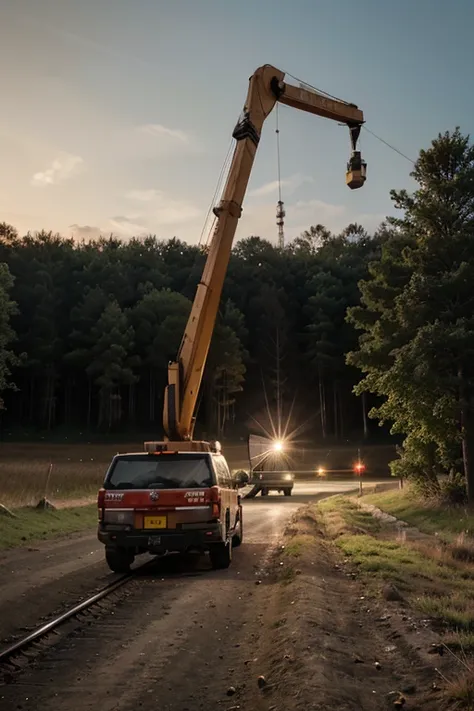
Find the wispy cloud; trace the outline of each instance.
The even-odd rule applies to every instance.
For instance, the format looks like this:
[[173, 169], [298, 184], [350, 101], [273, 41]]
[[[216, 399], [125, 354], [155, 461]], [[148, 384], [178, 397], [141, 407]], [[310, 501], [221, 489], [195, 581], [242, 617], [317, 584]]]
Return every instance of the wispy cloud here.
[[313, 215], [318, 218], [317, 222], [324, 224], [324, 220], [330, 220], [336, 218], [345, 214], [346, 208], [342, 205], [327, 203], [320, 200], [315, 199], [306, 201], [300, 200], [295, 202], [293, 206], [293, 213], [308, 215]]
[[82, 158], [68, 153], [63, 152], [56, 157], [48, 168], [33, 175], [31, 182], [33, 186], [47, 186], [56, 184], [71, 177], [79, 172], [84, 162]]
[[142, 202], [149, 202], [157, 199], [160, 194], [160, 191], [153, 189], [133, 189], [128, 192], [125, 196], [127, 199]]
[[190, 136], [184, 131], [177, 129], [172, 129], [160, 124], [151, 123], [138, 126], [137, 130], [141, 133], [161, 139], [171, 140], [185, 144], [190, 143]]
[[119, 235], [124, 235], [129, 237], [136, 236], [141, 236], [151, 231], [147, 227], [146, 223], [142, 223], [140, 215], [129, 216], [123, 215], [111, 217], [109, 221], [111, 230]]
[[195, 219], [200, 216], [202, 211], [192, 203], [185, 200], [174, 198], [162, 191], [155, 189], [136, 189], [128, 192], [126, 196], [129, 200], [146, 204], [146, 209], [144, 216], [148, 222], [157, 225], [170, 226], [176, 224], [181, 224]]
[[87, 241], [91, 240], [96, 239], [102, 236], [105, 236], [103, 231], [99, 227], [87, 225], [72, 224], [69, 227], [72, 237], [79, 240], [83, 240]]
[[[314, 179], [312, 177], [299, 174], [294, 175], [281, 181], [281, 186], [284, 190], [286, 195], [291, 195], [300, 187], [304, 184], [309, 183], [313, 183]], [[265, 197], [278, 192], [278, 188], [279, 184], [277, 180], [265, 184], [260, 187], [249, 192], [249, 197]]]

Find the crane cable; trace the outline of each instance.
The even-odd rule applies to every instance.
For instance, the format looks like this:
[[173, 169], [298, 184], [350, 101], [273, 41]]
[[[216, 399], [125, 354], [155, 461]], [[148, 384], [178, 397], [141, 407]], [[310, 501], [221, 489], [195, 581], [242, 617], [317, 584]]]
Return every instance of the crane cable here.
[[276, 127], [275, 131], [276, 135], [277, 155], [277, 170], [278, 190], [279, 202], [282, 202], [281, 179], [281, 171], [280, 148], [280, 141], [279, 118], [279, 105], [277, 102], [276, 107]]
[[[300, 79], [288, 72], [285, 72], [285, 74], [306, 87], [319, 94], [327, 97], [349, 106], [351, 103], [339, 98]], [[395, 147], [369, 129], [363, 123], [362, 128], [382, 143], [414, 165], [416, 161], [411, 158]]]
[[416, 161], [411, 158], [395, 147], [379, 136], [369, 129], [363, 124], [362, 128], [371, 135], [392, 150], [401, 156], [414, 165], [415, 165]]
[[[222, 165], [221, 170], [216, 185], [213, 196], [210, 203], [198, 241], [198, 245], [200, 246], [202, 242], [204, 234], [206, 230], [211, 212], [216, 204], [217, 198], [221, 191], [224, 178], [227, 172], [234, 142], [233, 138], [230, 139], [226, 155]], [[207, 238], [204, 246], [207, 246], [209, 242], [209, 238], [212, 233], [216, 218], [215, 216], [212, 221], [211, 226], [208, 232]]]
[[284, 216], [285, 218], [284, 204], [282, 198], [281, 164], [280, 149], [279, 109], [279, 106], [277, 102], [276, 107], [276, 128], [277, 160], [277, 168], [278, 176], [277, 174], [278, 190], [278, 200], [276, 214], [276, 222], [278, 229], [278, 246], [280, 250], [284, 249]]
[[[228, 171], [234, 140], [233, 137], [229, 144], [227, 151], [210, 205], [206, 215], [198, 242], [199, 247], [202, 243], [203, 236], [206, 230], [211, 212], [216, 203], [217, 197], [221, 191], [224, 178]], [[280, 141], [279, 116], [279, 105], [277, 101], [276, 108], [276, 122], [277, 156], [278, 192], [279, 207], [283, 208], [282, 193], [281, 168]], [[344, 100], [302, 80], [289, 72], [285, 72], [286, 75], [302, 85], [315, 92], [349, 106], [351, 103]], [[361, 126], [365, 131], [415, 166], [415, 161], [400, 150], [375, 133], [364, 124]], [[217, 217], [214, 217], [208, 232], [207, 238], [204, 246], [208, 246]]]

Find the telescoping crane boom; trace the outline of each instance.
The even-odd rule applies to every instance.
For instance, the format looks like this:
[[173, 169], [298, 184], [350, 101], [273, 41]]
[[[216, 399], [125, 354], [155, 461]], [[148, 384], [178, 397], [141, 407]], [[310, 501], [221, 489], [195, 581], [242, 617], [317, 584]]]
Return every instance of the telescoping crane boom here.
[[195, 410], [204, 369], [212, 336], [237, 224], [242, 212], [242, 206], [264, 122], [277, 102], [329, 119], [346, 124], [349, 128], [352, 151], [347, 167], [346, 182], [351, 189], [361, 188], [366, 178], [366, 165], [357, 149], [357, 142], [364, 119], [362, 111], [355, 105], [328, 97], [308, 87], [290, 85], [284, 81], [285, 73], [270, 65], [264, 65], [256, 70], [251, 77], [245, 106], [233, 133], [236, 144], [230, 168], [220, 202], [214, 209], [217, 221], [210, 244], [206, 263], [198, 287], [176, 361], [169, 364], [168, 373], [168, 384], [165, 391], [163, 421], [167, 441], [192, 441], [195, 421]]

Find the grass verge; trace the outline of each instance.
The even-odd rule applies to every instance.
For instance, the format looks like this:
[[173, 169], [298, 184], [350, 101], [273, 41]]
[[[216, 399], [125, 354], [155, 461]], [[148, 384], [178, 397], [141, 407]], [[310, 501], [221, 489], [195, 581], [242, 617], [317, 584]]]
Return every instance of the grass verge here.
[[434, 501], [426, 502], [416, 496], [408, 485], [402, 491], [398, 490], [377, 494], [370, 494], [363, 497], [363, 501], [376, 506], [384, 511], [397, 517], [416, 527], [421, 531], [430, 534], [436, 534], [448, 541], [454, 541], [460, 534], [469, 535], [474, 535], [474, 511], [464, 508], [441, 505]]
[[[356, 565], [360, 573], [368, 574], [380, 589], [380, 583], [389, 582], [394, 583], [406, 592], [413, 587], [415, 581], [420, 581], [425, 589], [438, 586], [438, 579], [450, 579], [457, 568], [454, 559], [451, 565], [442, 563], [439, 558], [428, 555], [422, 546], [408, 544], [400, 538], [383, 535], [383, 525], [368, 513], [362, 511], [352, 502], [343, 496], [327, 498], [319, 504], [319, 509], [323, 514], [326, 528], [335, 541], [336, 545], [352, 563]], [[460, 578], [459, 583], [462, 587], [466, 587], [466, 581]], [[474, 577], [474, 568], [471, 575]]]
[[25, 543], [53, 538], [59, 535], [63, 535], [80, 531], [93, 527], [97, 521], [97, 505], [92, 505], [56, 510], [40, 510], [29, 508], [16, 509], [14, 518], [0, 516], [0, 549], [7, 549], [25, 545]]
[[443, 532], [443, 536], [433, 536], [432, 542], [409, 540], [403, 532], [385, 525], [359, 509], [356, 503], [343, 496], [330, 497], [316, 505], [327, 531], [348, 562], [352, 564], [371, 592], [378, 595], [394, 588], [402, 601], [425, 618], [430, 618], [435, 628], [440, 632], [442, 641], [457, 657], [463, 668], [462, 673], [454, 681], [447, 683], [446, 692], [449, 701], [455, 703], [457, 708], [474, 709], [474, 668], [467, 656], [474, 654], [474, 564], [472, 556], [459, 556], [459, 548], [469, 549], [468, 544], [459, 544], [459, 534], [473, 514], [439, 509], [434, 506], [420, 508], [420, 502], [408, 492], [376, 494], [363, 499], [427, 532]]

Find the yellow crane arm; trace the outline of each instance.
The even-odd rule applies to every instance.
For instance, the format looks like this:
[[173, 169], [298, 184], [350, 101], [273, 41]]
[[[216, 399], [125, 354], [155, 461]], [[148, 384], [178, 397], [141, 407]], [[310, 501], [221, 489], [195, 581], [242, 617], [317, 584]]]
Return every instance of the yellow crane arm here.
[[283, 82], [285, 73], [270, 65], [264, 65], [256, 70], [250, 78], [248, 93], [243, 112], [233, 132], [236, 144], [230, 168], [219, 205], [213, 209], [217, 221], [210, 244], [206, 263], [198, 287], [176, 361], [169, 364], [168, 373], [168, 384], [165, 391], [163, 421], [166, 436], [173, 441], [192, 440], [195, 420], [195, 410], [203, 373], [210, 345], [237, 224], [242, 212], [242, 206], [264, 122], [277, 102], [348, 125], [352, 144], [352, 155], [347, 167], [346, 182], [351, 189], [363, 186], [366, 175], [366, 166], [356, 148], [357, 141], [364, 118], [362, 111], [352, 104], [324, 96], [309, 88], [297, 87]]

